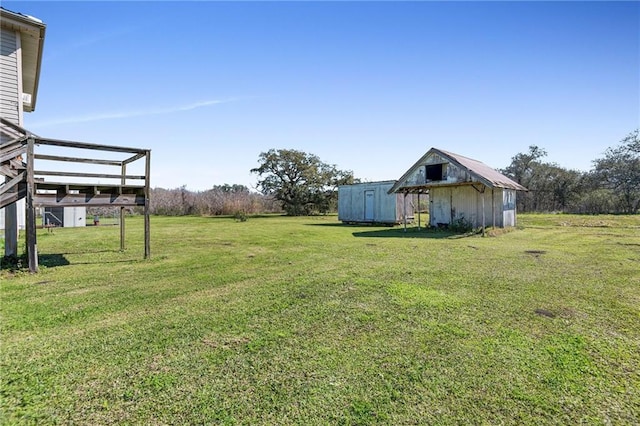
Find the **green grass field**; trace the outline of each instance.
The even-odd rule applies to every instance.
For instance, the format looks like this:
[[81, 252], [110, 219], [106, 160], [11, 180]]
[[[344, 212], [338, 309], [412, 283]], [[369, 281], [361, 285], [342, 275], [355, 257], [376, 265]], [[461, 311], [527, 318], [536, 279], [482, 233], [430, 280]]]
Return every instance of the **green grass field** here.
[[43, 230], [38, 233], [41, 273], [1, 270], [0, 424], [281, 424], [638, 424], [640, 417], [640, 216], [520, 215], [518, 229], [490, 237], [462, 237], [443, 232], [396, 228], [340, 225], [335, 216], [294, 218], [262, 217], [239, 223], [230, 218], [152, 217], [152, 260], [143, 260], [142, 218], [134, 217], [127, 220], [127, 251], [119, 252], [119, 228], [114, 226]]

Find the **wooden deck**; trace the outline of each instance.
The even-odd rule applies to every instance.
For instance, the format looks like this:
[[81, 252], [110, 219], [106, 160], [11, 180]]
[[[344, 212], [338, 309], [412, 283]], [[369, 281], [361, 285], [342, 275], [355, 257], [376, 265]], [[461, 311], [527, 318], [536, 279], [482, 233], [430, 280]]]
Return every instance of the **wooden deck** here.
[[[124, 207], [143, 207], [145, 218], [145, 258], [150, 257], [149, 202], [150, 186], [150, 150], [118, 146], [102, 145], [39, 137], [7, 120], [0, 117], [0, 130], [4, 141], [0, 145], [0, 171], [5, 179], [0, 184], [0, 208], [4, 208], [22, 199], [26, 199], [27, 235], [27, 248], [30, 271], [37, 272], [36, 215], [35, 208], [48, 207], [112, 206], [121, 208], [121, 249], [124, 249]], [[52, 147], [62, 151], [65, 155], [36, 152], [44, 147]], [[131, 166], [140, 167], [142, 161], [143, 174], [128, 174], [127, 169]], [[94, 157], [68, 156], [67, 151], [87, 153], [96, 153]], [[65, 164], [70, 164], [73, 171], [66, 170]], [[42, 164], [50, 169], [34, 168]], [[111, 169], [109, 173], [105, 172], [105, 168]]]

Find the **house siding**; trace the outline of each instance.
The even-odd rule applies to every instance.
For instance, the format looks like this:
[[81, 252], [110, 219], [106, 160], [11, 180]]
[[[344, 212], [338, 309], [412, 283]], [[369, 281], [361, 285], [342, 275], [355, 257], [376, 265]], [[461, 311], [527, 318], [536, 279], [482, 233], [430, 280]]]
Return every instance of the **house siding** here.
[[[3, 28], [1, 31], [0, 44], [0, 114], [2, 117], [10, 120], [17, 124], [21, 124], [20, 115], [20, 99], [19, 68], [18, 45], [19, 41], [17, 33]], [[6, 141], [3, 135], [1, 142]]]

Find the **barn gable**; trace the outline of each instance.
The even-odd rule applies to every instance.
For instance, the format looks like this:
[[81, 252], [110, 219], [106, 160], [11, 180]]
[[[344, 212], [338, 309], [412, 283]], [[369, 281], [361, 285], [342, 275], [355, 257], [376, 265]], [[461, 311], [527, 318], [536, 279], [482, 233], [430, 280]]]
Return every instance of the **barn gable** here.
[[409, 169], [388, 192], [413, 192], [417, 189], [451, 185], [472, 185], [476, 183], [491, 188], [504, 188], [518, 190], [527, 190], [525, 188], [482, 162], [436, 148], [432, 148]]

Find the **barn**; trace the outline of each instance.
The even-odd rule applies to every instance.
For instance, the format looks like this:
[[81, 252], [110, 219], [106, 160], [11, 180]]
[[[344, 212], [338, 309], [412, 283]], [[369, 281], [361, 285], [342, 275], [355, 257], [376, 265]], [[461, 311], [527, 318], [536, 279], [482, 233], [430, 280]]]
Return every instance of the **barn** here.
[[406, 206], [404, 194], [388, 192], [394, 186], [395, 181], [386, 181], [370, 182], [338, 186], [338, 219], [345, 223], [364, 223], [397, 224], [405, 221], [405, 214], [407, 221], [413, 221], [413, 206], [410, 202]]
[[429, 194], [429, 224], [433, 227], [447, 227], [458, 220], [475, 228], [496, 227], [511, 227], [516, 225], [516, 192], [528, 190], [482, 162], [433, 147], [413, 165], [389, 190], [389, 194]]

